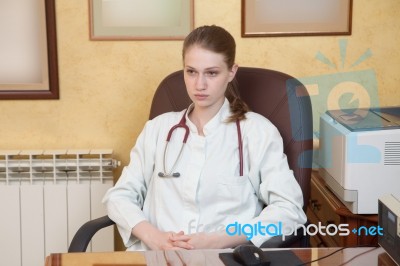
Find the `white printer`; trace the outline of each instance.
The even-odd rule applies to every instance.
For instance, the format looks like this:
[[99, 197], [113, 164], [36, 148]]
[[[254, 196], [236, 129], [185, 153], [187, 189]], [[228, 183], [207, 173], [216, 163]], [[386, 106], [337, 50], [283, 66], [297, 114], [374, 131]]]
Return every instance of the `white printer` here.
[[400, 107], [381, 108], [346, 110], [331, 110], [322, 115], [320, 119], [320, 145], [318, 158], [319, 170], [326, 183], [344, 204], [355, 214], [378, 214], [378, 200], [382, 195], [400, 192]]
[[385, 195], [379, 198], [379, 210], [378, 214], [379, 222], [379, 226], [382, 228], [383, 234], [378, 234], [378, 243], [397, 264], [400, 265], [400, 248], [399, 250], [400, 242], [400, 193], [396, 195], [391, 194]]

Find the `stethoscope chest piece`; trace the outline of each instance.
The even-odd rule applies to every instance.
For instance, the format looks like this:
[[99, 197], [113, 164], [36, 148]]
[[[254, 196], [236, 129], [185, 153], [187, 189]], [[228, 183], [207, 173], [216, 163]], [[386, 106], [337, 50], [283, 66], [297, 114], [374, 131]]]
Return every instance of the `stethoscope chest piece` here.
[[158, 175], [160, 177], [176, 177], [174, 178], [180, 177], [180, 173], [176, 172], [171, 174], [166, 174], [162, 172], [159, 172]]

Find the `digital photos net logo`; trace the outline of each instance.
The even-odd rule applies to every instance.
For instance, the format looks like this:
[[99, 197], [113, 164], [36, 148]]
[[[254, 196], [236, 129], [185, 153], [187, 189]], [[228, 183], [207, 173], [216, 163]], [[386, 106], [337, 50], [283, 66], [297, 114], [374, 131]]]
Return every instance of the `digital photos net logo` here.
[[[313, 118], [313, 129], [312, 136], [302, 136], [302, 138], [308, 138], [319, 139], [320, 129], [320, 116], [330, 110], [337, 110], [344, 115], [350, 116], [354, 114], [361, 115], [367, 115], [366, 110], [371, 107], [379, 107], [377, 78], [374, 69], [367, 69], [355, 70], [362, 68], [362, 63], [372, 57], [372, 50], [368, 49], [356, 58], [355, 62], [348, 62], [348, 39], [340, 39], [338, 42], [340, 54], [340, 58], [337, 63], [330, 59], [323, 52], [319, 51], [316, 53], [315, 58], [319, 64], [323, 64], [333, 71], [327, 74], [297, 78], [286, 81], [289, 98], [289, 102], [305, 95], [297, 93], [298, 87], [303, 85], [306, 89], [310, 97], [312, 106]], [[289, 105], [292, 123], [298, 123], [296, 118], [298, 111], [293, 108]], [[359, 149], [364, 158], [371, 158], [371, 156], [365, 156], [364, 149]], [[354, 150], [357, 151], [357, 139], [354, 139]]]
[[332, 236], [338, 235], [343, 236], [355, 235], [360, 236], [383, 236], [383, 229], [380, 225], [372, 226], [368, 226], [350, 227], [350, 225], [345, 223], [337, 224], [332, 223], [325, 225], [320, 222], [316, 224], [309, 223], [305, 224], [286, 224], [281, 221], [277, 221], [276, 223], [267, 223], [260, 221], [256, 223], [243, 223], [236, 221], [229, 224], [202, 224], [193, 219], [189, 221], [187, 229], [188, 234], [199, 233], [204, 232], [208, 233], [213, 232], [220, 232], [225, 231], [226, 234], [230, 236], [246, 236], [248, 242], [256, 236], [277, 237], [281, 237], [282, 241], [285, 241], [288, 236], [296, 235], [309, 236], [321, 235], [323, 236], [327, 235]]
[[369, 227], [363, 226], [353, 228], [349, 228], [349, 224], [342, 224], [336, 225], [337, 224], [322, 225], [321, 221], [317, 224], [297, 225], [288, 226], [281, 222], [265, 224], [258, 222], [254, 224], [243, 224], [236, 222], [226, 225], [225, 231], [229, 236], [242, 235], [246, 236], [246, 240], [250, 241], [254, 236], [263, 236], [272, 237], [281, 236], [283, 241], [289, 236], [294, 235], [313, 236], [318, 234], [323, 236], [327, 235], [332, 236], [338, 235], [343, 236], [348, 236], [352, 234], [359, 236], [372, 236], [383, 235], [383, 228], [378, 225]]

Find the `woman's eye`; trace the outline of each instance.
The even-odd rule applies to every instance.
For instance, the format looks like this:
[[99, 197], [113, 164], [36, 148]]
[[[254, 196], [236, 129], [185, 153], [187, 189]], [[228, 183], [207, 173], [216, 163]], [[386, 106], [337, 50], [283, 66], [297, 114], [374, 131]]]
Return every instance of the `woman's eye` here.
[[194, 75], [195, 73], [195, 71], [189, 69], [185, 71], [190, 75]]
[[209, 71], [211, 72], [207, 72], [207, 75], [212, 77], [217, 75], [218, 73], [214, 71]]

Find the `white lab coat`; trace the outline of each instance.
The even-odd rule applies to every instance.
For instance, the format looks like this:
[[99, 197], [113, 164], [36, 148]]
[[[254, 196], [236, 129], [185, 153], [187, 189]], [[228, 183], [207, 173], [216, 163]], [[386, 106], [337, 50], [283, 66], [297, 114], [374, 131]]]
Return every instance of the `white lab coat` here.
[[[157, 173], [163, 172], [163, 159], [168, 131], [181, 120], [184, 112], [172, 112], [161, 115], [147, 122], [130, 154], [131, 158], [129, 165], [124, 168], [121, 176], [115, 186], [108, 191], [103, 200], [106, 205], [109, 217], [116, 223], [124, 243], [129, 250], [148, 249], [145, 245], [131, 234], [132, 228], [141, 221], [146, 220], [161, 230], [178, 232], [182, 230], [187, 234], [198, 232], [224, 231], [227, 225], [236, 222], [254, 224], [261, 221], [264, 225], [281, 222], [285, 225], [304, 224], [307, 219], [302, 209], [303, 201], [301, 190], [288, 166], [280, 134], [272, 123], [262, 116], [252, 112], [246, 113], [246, 119], [241, 121], [244, 164], [244, 175], [239, 177], [239, 160], [237, 128], [235, 123], [225, 123], [226, 118], [230, 115], [229, 103], [226, 99], [220, 110], [203, 128], [204, 136], [198, 135], [196, 127], [187, 117], [187, 124], [190, 130], [189, 137], [175, 171], [180, 173], [180, 178], [160, 178]], [[168, 147], [166, 167], [168, 172], [176, 160], [181, 148], [185, 130], [180, 128], [174, 131]], [[258, 235], [250, 239], [258, 247], [270, 237]]]

